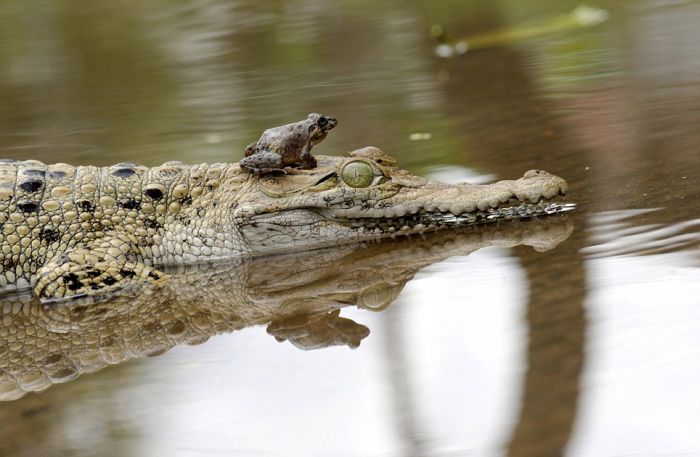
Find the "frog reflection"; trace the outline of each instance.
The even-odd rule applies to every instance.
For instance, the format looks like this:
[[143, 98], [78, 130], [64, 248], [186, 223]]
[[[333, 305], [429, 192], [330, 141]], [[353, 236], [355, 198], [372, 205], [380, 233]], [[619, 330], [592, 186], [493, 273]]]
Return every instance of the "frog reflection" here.
[[340, 317], [340, 309], [323, 314], [296, 316], [289, 319], [276, 321], [269, 324], [266, 331], [280, 342], [288, 341], [296, 347], [305, 350], [316, 349], [339, 345], [345, 345], [353, 349], [358, 347], [363, 339], [368, 336], [370, 332], [368, 328], [349, 319]]

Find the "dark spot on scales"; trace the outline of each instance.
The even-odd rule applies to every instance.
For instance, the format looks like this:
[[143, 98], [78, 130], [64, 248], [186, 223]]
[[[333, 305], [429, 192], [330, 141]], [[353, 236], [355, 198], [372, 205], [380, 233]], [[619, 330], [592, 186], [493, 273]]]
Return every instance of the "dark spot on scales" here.
[[125, 269], [121, 269], [120, 272], [121, 276], [125, 277], [126, 278], [131, 278], [135, 276], [136, 274], [134, 271]]
[[162, 228], [162, 225], [155, 220], [153, 219], [147, 219], [145, 220], [144, 221], [144, 225], [149, 228], [158, 229]]
[[128, 199], [130, 200], [125, 200], [118, 202], [118, 206], [119, 206], [126, 209], [135, 209], [137, 210], [141, 208], [141, 202], [137, 201], [133, 199]]
[[179, 202], [182, 206], [189, 205], [192, 203], [192, 197], [190, 196], [189, 196], [179, 199]]
[[34, 179], [30, 179], [19, 184], [19, 187], [26, 192], [35, 192], [39, 190], [42, 186], [43, 185], [43, 181], [42, 180]]
[[103, 224], [99, 221], [95, 221], [93, 220], [91, 224], [91, 229], [96, 232], [101, 231], [102, 231], [105, 229]]
[[81, 200], [75, 203], [79, 206], [83, 211], [93, 211], [94, 209], [94, 205], [91, 201], [87, 200]]
[[39, 236], [41, 240], [44, 240], [48, 242], [48, 243], [52, 243], [57, 241], [61, 239], [61, 234], [56, 231], [51, 229], [45, 228], [43, 229], [42, 229]]
[[110, 286], [116, 283], [117, 281], [116, 279], [110, 276], [106, 277], [103, 281], [106, 285]]
[[23, 171], [23, 175], [24, 174], [28, 176], [36, 176], [43, 177], [47, 174], [44, 170], [32, 169], [28, 169]]
[[15, 260], [14, 258], [11, 257], [4, 260], [3, 259], [2, 265], [5, 271], [6, 270], [12, 270], [14, 271], [17, 265], [17, 260], [19, 259]]
[[83, 286], [78, 276], [74, 273], [69, 273], [63, 277], [64, 282], [68, 288], [69, 289], [73, 291], [80, 289]]
[[25, 213], [29, 213], [34, 212], [38, 210], [38, 206], [36, 203], [32, 202], [21, 202], [17, 204], [17, 206], [21, 211]]
[[101, 273], [100, 271], [95, 269], [92, 269], [87, 271], [87, 276], [90, 278], [95, 278], [101, 275]]
[[113, 176], [121, 178], [127, 178], [135, 174], [136, 173], [134, 169], [128, 168], [119, 168], [112, 173]]
[[61, 179], [65, 178], [66, 174], [65, 172], [59, 171], [51, 171], [48, 173], [48, 177], [50, 178]]
[[149, 188], [144, 191], [144, 194], [154, 200], [158, 200], [162, 198], [163, 197], [163, 193], [160, 189], [154, 188]]

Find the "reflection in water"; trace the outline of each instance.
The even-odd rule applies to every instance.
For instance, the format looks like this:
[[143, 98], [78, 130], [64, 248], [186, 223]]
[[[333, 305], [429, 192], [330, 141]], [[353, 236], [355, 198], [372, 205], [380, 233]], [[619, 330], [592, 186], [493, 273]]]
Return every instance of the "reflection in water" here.
[[[664, 211], [651, 209], [638, 209], [636, 210], [625, 210], [609, 211], [592, 215], [590, 219], [591, 245], [584, 248], [582, 252], [590, 258], [598, 258], [614, 256], [631, 255], [638, 256], [660, 254], [695, 248], [700, 244], [700, 219], [695, 219], [668, 224], [658, 222], [663, 215]], [[637, 223], [638, 219], [652, 216], [655, 223]]]
[[134, 357], [159, 355], [177, 344], [200, 344], [215, 334], [237, 330], [253, 325], [269, 324], [266, 331], [280, 341], [288, 340], [301, 349], [311, 349], [341, 344], [356, 348], [369, 333], [367, 328], [350, 320], [339, 317], [339, 309], [349, 305], [380, 312], [393, 302], [406, 283], [420, 268], [453, 255], [465, 255], [484, 246], [526, 244], [549, 250], [568, 236], [572, 227], [556, 217], [554, 221], [535, 221], [531, 224], [504, 226], [492, 231], [477, 229], [463, 233], [443, 234], [418, 242], [374, 244], [359, 250], [354, 246], [279, 257], [266, 257], [221, 264], [181, 267], [165, 285], [130, 291], [100, 302], [77, 300], [64, 305], [42, 304], [26, 293], [3, 299], [2, 353], [0, 359], [3, 377], [0, 381], [0, 400], [14, 400], [28, 392], [44, 390], [52, 384], [71, 381], [84, 372], [93, 372], [109, 364], [121, 363]]
[[496, 47], [500, 47], [551, 34], [569, 32], [581, 28], [594, 26], [606, 21], [610, 15], [606, 10], [585, 5], [578, 5], [574, 10], [567, 14], [558, 16], [532, 24], [513, 28], [496, 30], [465, 38], [459, 39], [450, 38], [440, 25], [434, 25], [431, 29], [431, 34], [444, 43], [436, 47], [436, 54], [441, 57], [449, 57], [469, 51], [481, 50]]
[[582, 258], [576, 254], [584, 243], [584, 231], [577, 231], [561, 249], [553, 250], [535, 258], [525, 251], [518, 250], [518, 255], [528, 275], [529, 290], [527, 319], [529, 332], [528, 353], [528, 369], [525, 381], [523, 402], [518, 423], [509, 446], [509, 456], [530, 456], [561, 455], [569, 441], [578, 410], [580, 379], [583, 365], [587, 318], [583, 302], [586, 296], [585, 283], [585, 270]]
[[[357, 346], [367, 335], [367, 328], [350, 319], [337, 317], [339, 309], [352, 305], [375, 311], [382, 311], [394, 301], [405, 284], [419, 269], [451, 256], [468, 254], [486, 246], [508, 247], [521, 244], [535, 246], [541, 251], [553, 248], [569, 236], [573, 227], [568, 219], [553, 218], [438, 234], [421, 239], [373, 244], [360, 248], [349, 246], [299, 255], [255, 259], [234, 264], [184, 268], [173, 273], [172, 280], [161, 287], [120, 295], [102, 303], [56, 305], [44, 306], [25, 296], [4, 298], [0, 368], [3, 400], [17, 399], [27, 392], [43, 390], [53, 384], [73, 380], [83, 373], [96, 371], [108, 364], [117, 364], [133, 358], [161, 354], [177, 344], [198, 344], [218, 333], [239, 330], [252, 325], [267, 325], [268, 331], [278, 339], [288, 339], [305, 349], [338, 344]], [[21, 421], [31, 428], [34, 423], [30, 416], [20, 419], [6, 408], [0, 411], [5, 420]], [[7, 452], [25, 444], [6, 437], [3, 442]], [[43, 404], [38, 396], [32, 403]]]
[[[537, 457], [563, 454], [571, 435], [578, 409], [580, 377], [583, 369], [586, 317], [583, 304], [586, 293], [584, 263], [578, 252], [586, 243], [583, 232], [578, 231], [559, 249], [537, 256], [518, 250], [517, 254], [527, 274], [529, 289], [526, 318], [528, 326], [527, 365], [519, 414], [505, 445], [508, 455]], [[548, 106], [549, 100], [543, 98], [538, 85], [541, 81], [533, 78], [532, 68], [523, 65], [525, 50], [516, 46], [496, 48], [491, 59], [469, 58], [470, 53], [457, 57], [451, 65], [441, 64], [450, 75], [445, 87], [460, 101], [450, 105], [454, 117], [460, 120], [473, 149], [504, 151], [500, 154], [481, 154], [473, 160], [498, 175], [504, 175], [516, 168], [551, 167], [574, 179], [571, 186], [577, 202], [586, 200], [586, 189], [579, 188], [578, 172], [584, 168], [577, 146], [559, 140], [566, 127]], [[491, 3], [479, 25], [488, 29], [496, 29], [501, 22], [497, 5]], [[480, 90], [465, 91], [460, 86], [467, 79]], [[577, 41], [578, 36], [562, 36], [561, 41]], [[591, 39], [577, 44], [584, 47], [595, 41]], [[553, 53], [543, 53], [543, 58], [552, 58]]]
[[[470, 255], [468, 259], [456, 258], [428, 268], [407, 285], [406, 290], [386, 313], [386, 326], [382, 343], [386, 350], [386, 381], [391, 387], [389, 392], [397, 429], [403, 445], [403, 455], [446, 455], [475, 452], [479, 455], [496, 455], [508, 442], [522, 399], [522, 378], [526, 368], [525, 348], [527, 339], [527, 329], [524, 320], [527, 303], [527, 285], [525, 272], [510, 250], [491, 248]], [[555, 249], [561, 249], [568, 244], [568, 240]]]
[[699, 427], [697, 381], [700, 371], [699, 333], [700, 315], [697, 298], [700, 294], [697, 244], [700, 239], [697, 220], [668, 224], [664, 210], [609, 211], [591, 215], [589, 224], [593, 244], [585, 248], [590, 293], [586, 301], [590, 322], [588, 337], [586, 370], [582, 380], [581, 409], [576, 422], [576, 431], [568, 448], [571, 456], [610, 455], [697, 455], [700, 444], [696, 431]]

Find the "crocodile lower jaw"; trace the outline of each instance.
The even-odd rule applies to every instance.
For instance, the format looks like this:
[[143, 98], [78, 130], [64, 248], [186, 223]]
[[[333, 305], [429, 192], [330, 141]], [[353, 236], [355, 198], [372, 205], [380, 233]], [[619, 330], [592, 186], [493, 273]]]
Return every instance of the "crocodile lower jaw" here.
[[402, 234], [419, 233], [436, 230], [446, 227], [456, 227], [515, 219], [520, 219], [567, 212], [575, 209], [577, 205], [570, 203], [555, 203], [546, 200], [542, 200], [536, 203], [521, 203], [517, 205], [492, 208], [483, 211], [479, 210], [457, 214], [449, 212], [437, 212], [421, 209], [416, 213], [398, 217], [368, 217], [348, 218], [331, 216], [330, 219], [339, 224], [358, 230], [364, 229], [378, 233], [393, 233]]

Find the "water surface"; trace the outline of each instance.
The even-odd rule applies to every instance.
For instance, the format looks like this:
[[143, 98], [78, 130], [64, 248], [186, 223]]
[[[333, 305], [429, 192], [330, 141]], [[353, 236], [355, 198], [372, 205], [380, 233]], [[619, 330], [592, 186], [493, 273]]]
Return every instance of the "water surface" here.
[[[271, 329], [256, 313], [237, 320], [229, 314], [195, 335], [191, 326], [147, 327], [166, 339], [158, 357], [143, 358], [131, 339], [111, 339], [90, 362], [75, 347], [99, 315], [109, 317], [105, 329], [118, 335], [127, 321], [145, 308], [161, 323], [170, 308], [120, 307], [44, 312], [22, 297], [3, 302], [0, 353], [29, 354], [22, 336], [49, 328], [66, 343], [54, 351], [83, 357], [95, 374], [56, 369], [42, 393], [17, 393], [0, 405], [0, 454], [16, 456], [160, 455], [539, 456], [700, 455], [700, 390], [698, 233], [700, 153], [700, 5], [696, 2], [606, 1], [608, 19], [599, 25], [543, 33], [443, 59], [430, 32], [435, 23], [458, 39], [521, 26], [535, 30], [578, 6], [568, 1], [427, 2], [206, 1], [81, 4], [71, 1], [1, 0], [0, 9], [0, 155], [9, 158], [102, 165], [127, 160], [154, 166], [164, 161], [235, 161], [264, 128], [300, 119], [312, 111], [334, 115], [341, 123], [314, 152], [332, 155], [370, 144], [380, 147], [414, 173], [447, 180], [516, 178], [528, 169], [542, 168], [566, 178], [579, 211], [544, 225], [525, 223], [392, 245], [386, 250], [333, 251], [313, 260], [308, 274], [291, 276], [267, 266], [250, 268], [256, 275], [240, 277], [256, 310], [298, 297], [281, 310], [300, 309], [314, 321], [283, 320]], [[523, 245], [524, 236], [557, 233], [556, 243]], [[364, 304], [391, 304], [377, 313]], [[203, 293], [198, 306], [212, 311]]]

